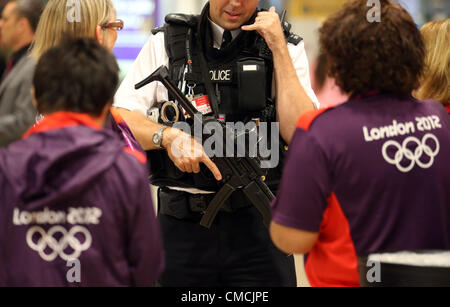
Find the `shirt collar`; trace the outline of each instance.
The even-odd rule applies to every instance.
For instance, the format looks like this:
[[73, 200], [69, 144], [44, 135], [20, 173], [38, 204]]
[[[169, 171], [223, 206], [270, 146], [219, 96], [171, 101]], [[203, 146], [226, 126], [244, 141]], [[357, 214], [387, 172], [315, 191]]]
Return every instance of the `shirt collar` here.
[[[215, 23], [209, 18], [208, 18], [211, 25], [213, 37], [214, 44], [213, 47], [217, 49], [220, 49], [223, 39], [223, 33], [225, 30], [220, 26]], [[232, 40], [233, 40], [239, 35], [242, 30], [240, 28], [233, 30], [230, 31], [232, 36]]]

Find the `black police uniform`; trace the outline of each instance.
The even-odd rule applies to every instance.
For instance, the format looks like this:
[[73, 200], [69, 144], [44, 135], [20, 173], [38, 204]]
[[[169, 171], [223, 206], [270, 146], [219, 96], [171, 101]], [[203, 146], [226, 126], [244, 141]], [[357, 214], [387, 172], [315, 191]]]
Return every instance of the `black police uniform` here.
[[[172, 187], [194, 188], [210, 191], [218, 191], [220, 185], [206, 167], [201, 165], [201, 174], [189, 174], [179, 171], [168, 157], [166, 151], [148, 151], [151, 167], [152, 183], [160, 187], [158, 194], [159, 218], [162, 230], [166, 255], [166, 268], [160, 280], [161, 286], [296, 286], [296, 280], [293, 256], [282, 253], [273, 244], [259, 212], [240, 191], [234, 192], [216, 217], [210, 229], [203, 227], [199, 223], [214, 194], [192, 194], [167, 188]], [[262, 37], [255, 32], [242, 32], [225, 48], [220, 50], [213, 48], [213, 39], [211, 26], [208, 18], [209, 4], [207, 4], [200, 16], [184, 15], [167, 15], [165, 26], [152, 32], [164, 31], [169, 64], [170, 77], [175, 84], [181, 84], [183, 79], [189, 84], [195, 84], [196, 94], [208, 94], [213, 106], [218, 109], [216, 113], [224, 115], [227, 122], [247, 122], [252, 119], [259, 118], [263, 121], [275, 121], [275, 103], [270, 100], [272, 88], [273, 64], [271, 54]], [[278, 167], [269, 170], [266, 183], [275, 193], [281, 176], [282, 162]], [[249, 75], [241, 69], [247, 64], [257, 68], [257, 72]], [[288, 41], [298, 44], [302, 38], [289, 33], [287, 37]], [[253, 24], [257, 11], [247, 23]], [[284, 156], [284, 147], [280, 146], [281, 155]]]

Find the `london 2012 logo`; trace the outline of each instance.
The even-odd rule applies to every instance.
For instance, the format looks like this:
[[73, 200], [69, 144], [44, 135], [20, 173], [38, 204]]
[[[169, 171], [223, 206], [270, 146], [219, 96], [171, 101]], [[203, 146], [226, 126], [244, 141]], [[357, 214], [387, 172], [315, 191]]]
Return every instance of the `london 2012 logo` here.
[[73, 259], [78, 259], [82, 252], [90, 248], [92, 241], [92, 237], [89, 231], [84, 226], [74, 226], [68, 232], [63, 226], [53, 226], [47, 232], [42, 228], [38, 226], [34, 226], [29, 229], [26, 236], [26, 241], [29, 247], [37, 252], [43, 260], [50, 262], [56, 259], [58, 256], [66, 261]]
[[[396, 166], [398, 170], [404, 173], [410, 172], [416, 165], [423, 169], [427, 169], [433, 166], [436, 157], [440, 151], [440, 143], [435, 134], [431, 133], [433, 130], [437, 132], [444, 128], [438, 115], [430, 115], [429, 116], [415, 117], [413, 121], [402, 122], [394, 119], [390, 124], [378, 127], [371, 127], [363, 126], [362, 129], [364, 140], [368, 143], [376, 142], [387, 139], [384, 143], [381, 149], [382, 155], [385, 161]], [[407, 137], [402, 142], [391, 139], [400, 136]], [[421, 139], [413, 134], [416, 133], [426, 133]]]
[[[68, 207], [66, 211], [59, 211], [51, 210], [47, 207], [39, 211], [28, 211], [15, 208], [13, 212], [13, 224], [18, 227], [23, 226], [27, 227], [26, 236], [26, 244], [40, 256], [44, 260], [48, 262], [54, 261], [58, 257], [66, 261], [77, 259], [86, 251], [91, 247], [93, 240], [91, 233], [93, 227], [100, 224], [100, 220], [102, 215], [102, 209], [95, 207], [89, 207]], [[88, 227], [85, 225], [93, 225]]]
[[[428, 133], [420, 140], [413, 136], [411, 136], [405, 139], [402, 144], [399, 143], [394, 140], [390, 140], [384, 143], [382, 150], [383, 158], [389, 163], [396, 166], [398, 170], [405, 173], [410, 171], [414, 168], [415, 164], [424, 169], [430, 168], [434, 164], [435, 158], [438, 154], [440, 150], [440, 144], [438, 139], [435, 135]], [[410, 149], [415, 147], [415, 149]]]

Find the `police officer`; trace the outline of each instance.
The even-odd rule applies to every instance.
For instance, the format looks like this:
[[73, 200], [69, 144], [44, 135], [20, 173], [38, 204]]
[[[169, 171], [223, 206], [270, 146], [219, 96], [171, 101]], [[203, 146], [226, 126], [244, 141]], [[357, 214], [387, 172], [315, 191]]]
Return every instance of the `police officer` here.
[[[155, 122], [148, 120], [147, 115], [154, 115], [155, 106], [170, 99], [167, 90], [159, 83], [153, 83], [135, 91], [134, 86], [163, 64], [169, 68], [171, 80], [197, 104], [197, 109], [212, 113], [221, 120], [229, 122], [246, 122], [255, 118], [271, 122], [280, 121], [280, 136], [288, 144], [296, 128], [296, 121], [301, 113], [314, 108], [318, 103], [310, 84], [307, 58], [301, 38], [289, 32], [289, 25], [281, 21], [274, 7], [267, 11], [257, 11], [258, 0], [211, 0], [205, 6], [200, 16], [180, 15], [167, 15], [165, 27], [154, 30], [116, 94], [114, 105], [130, 127], [138, 141], [149, 154], [152, 174], [152, 183], [159, 186], [159, 217], [163, 233], [166, 256], [166, 269], [160, 281], [162, 286], [295, 286], [295, 273], [292, 256], [285, 255], [272, 245], [267, 231], [258, 212], [240, 191], [236, 191], [226, 202], [209, 230], [198, 223], [217, 189], [223, 176], [201, 146], [186, 146], [198, 142], [189, 135], [170, 126], [171, 121], [183, 120], [183, 116], [174, 112], [162, 119], [161, 108]], [[267, 184], [275, 192], [281, 173], [279, 167], [269, 171]]]

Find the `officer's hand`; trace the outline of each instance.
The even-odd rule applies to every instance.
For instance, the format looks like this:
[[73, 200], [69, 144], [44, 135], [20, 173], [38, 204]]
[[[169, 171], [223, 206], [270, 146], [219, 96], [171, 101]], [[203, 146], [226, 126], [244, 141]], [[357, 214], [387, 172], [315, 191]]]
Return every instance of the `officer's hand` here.
[[213, 174], [217, 181], [223, 180], [221, 174], [215, 163], [206, 155], [202, 145], [191, 136], [176, 128], [169, 128], [163, 131], [162, 145], [167, 151], [170, 158], [173, 162], [182, 172], [193, 173], [200, 173], [200, 163], [204, 163]]
[[269, 11], [263, 12], [259, 12], [255, 20], [255, 24], [243, 26], [240, 28], [245, 31], [257, 31], [265, 40], [268, 46], [272, 52], [276, 52], [277, 49], [285, 47], [286, 43], [284, 34], [282, 29], [280, 20], [275, 8], [276, 7], [270, 7]]

